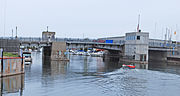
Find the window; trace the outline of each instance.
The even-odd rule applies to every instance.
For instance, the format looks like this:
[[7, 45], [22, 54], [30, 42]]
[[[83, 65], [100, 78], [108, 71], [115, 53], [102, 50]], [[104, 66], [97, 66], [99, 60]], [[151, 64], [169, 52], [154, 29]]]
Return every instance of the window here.
[[127, 35], [126, 40], [136, 40], [136, 36], [128, 36]]
[[140, 40], [140, 36], [137, 36], [137, 40]]

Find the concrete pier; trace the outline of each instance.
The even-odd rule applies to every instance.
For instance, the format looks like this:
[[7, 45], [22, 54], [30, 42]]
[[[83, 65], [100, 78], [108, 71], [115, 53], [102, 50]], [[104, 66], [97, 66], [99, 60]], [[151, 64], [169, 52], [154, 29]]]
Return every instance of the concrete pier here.
[[52, 45], [51, 46], [47, 46], [43, 47], [43, 56], [46, 57], [50, 58], [50, 60], [57, 60], [64, 61], [68, 61], [67, 57], [66, 56], [66, 42], [52, 42]]
[[1, 62], [0, 67], [0, 77], [4, 77], [13, 75], [20, 74], [24, 73], [24, 59], [23, 61], [21, 57], [6, 57], [7, 58], [3, 58], [3, 61], [1, 57], [0, 59]]

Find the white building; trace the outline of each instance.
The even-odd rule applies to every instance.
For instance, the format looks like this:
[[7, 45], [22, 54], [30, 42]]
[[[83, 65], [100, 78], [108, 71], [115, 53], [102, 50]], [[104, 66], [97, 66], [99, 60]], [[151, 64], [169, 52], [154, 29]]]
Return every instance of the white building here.
[[145, 32], [132, 32], [130, 33], [126, 33], [125, 40], [125, 56], [127, 56], [131, 57], [135, 60], [142, 61], [148, 61], [148, 55], [149, 39], [149, 33]]

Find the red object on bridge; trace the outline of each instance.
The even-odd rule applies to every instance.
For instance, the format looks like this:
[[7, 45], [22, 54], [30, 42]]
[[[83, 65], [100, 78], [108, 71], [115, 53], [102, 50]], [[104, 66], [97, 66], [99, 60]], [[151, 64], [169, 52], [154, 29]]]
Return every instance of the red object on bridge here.
[[122, 67], [126, 67], [134, 69], [136, 67], [133, 65], [127, 65], [123, 64]]
[[100, 40], [96, 41], [100, 43], [105, 43], [105, 40], [98, 39]]

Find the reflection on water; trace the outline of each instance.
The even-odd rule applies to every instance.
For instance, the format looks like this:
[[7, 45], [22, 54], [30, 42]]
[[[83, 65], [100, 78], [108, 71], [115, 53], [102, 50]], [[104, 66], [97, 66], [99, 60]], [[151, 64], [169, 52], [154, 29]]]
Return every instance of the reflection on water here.
[[1, 87], [1, 95], [4, 94], [13, 93], [17, 93], [18, 91], [20, 96], [21, 96], [23, 92], [24, 86], [24, 74], [20, 74], [22, 75], [17, 75], [11, 76], [0, 78], [0, 83], [1, 81], [0, 85], [1, 83], [0, 89]]
[[180, 64], [178, 65], [174, 65], [173, 63], [161, 62], [149, 62], [148, 67], [149, 65], [149, 70], [161, 71], [162, 72], [171, 73], [180, 75]]
[[[33, 62], [31, 65], [25, 66], [25, 84], [23, 84], [23, 87], [10, 87], [15, 93], [9, 93], [7, 90], [8, 88], [3, 87], [3, 93], [10, 96], [20, 96], [20, 91], [23, 96], [168, 96], [170, 95], [175, 96], [179, 96], [180, 92], [180, 82], [179, 69], [180, 67], [176, 66], [177, 67], [170, 66], [161, 62], [152, 62], [148, 65], [144, 64], [130, 63], [119, 61], [115, 58], [111, 58], [104, 60], [100, 57], [80, 56], [70, 56], [70, 62], [56, 61], [51, 61], [47, 59], [42, 59], [41, 53], [32, 53], [33, 58]], [[132, 64], [136, 65], [137, 69], [122, 69], [122, 64]], [[22, 80], [17, 79], [17, 82], [24, 81]], [[13, 84], [15, 85], [19, 85], [19, 83]], [[173, 72], [175, 74], [169, 74]], [[3, 82], [4, 85], [7, 82]], [[20, 89], [24, 89], [22, 92]], [[6, 81], [11, 81], [10, 79]]]
[[64, 61], [54, 61], [48, 62], [50, 61], [45, 61], [42, 66], [43, 67], [42, 70], [43, 68], [42, 72], [43, 76], [46, 75], [53, 75], [66, 74], [66, 73], [68, 62]]

